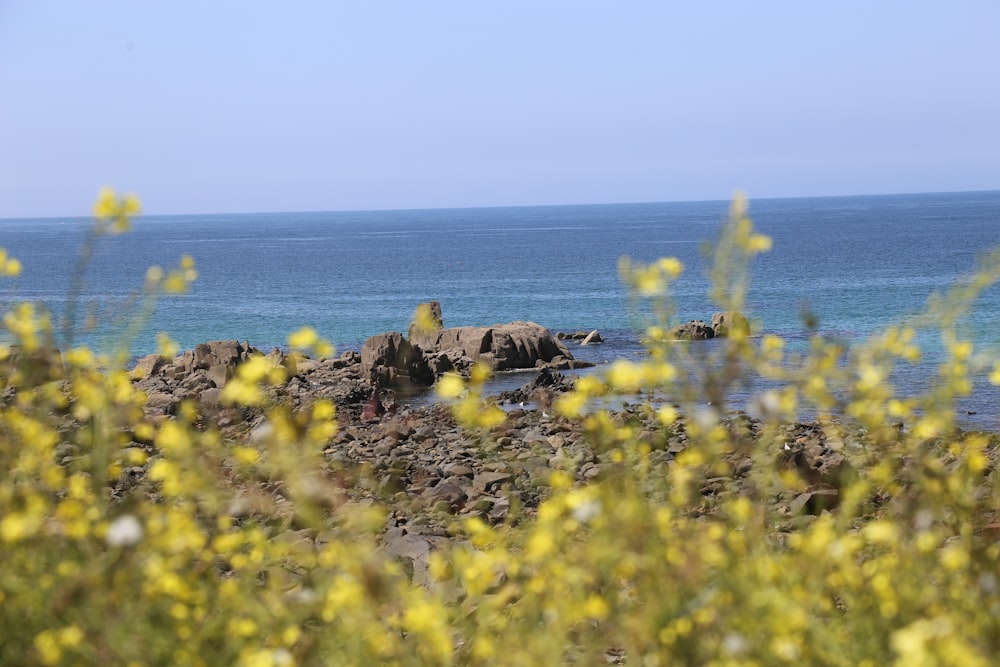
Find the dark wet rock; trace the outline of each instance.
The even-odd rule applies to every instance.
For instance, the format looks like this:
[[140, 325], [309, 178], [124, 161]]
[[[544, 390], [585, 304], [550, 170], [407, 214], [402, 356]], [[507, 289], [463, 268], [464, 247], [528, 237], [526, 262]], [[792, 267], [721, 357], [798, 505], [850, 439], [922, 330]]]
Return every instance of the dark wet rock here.
[[412, 385], [429, 385], [433, 380], [421, 347], [412, 345], [400, 332], [389, 332], [370, 337], [364, 342], [361, 352], [361, 374], [375, 386], [394, 387]]
[[[549, 405], [554, 395], [572, 389], [572, 382], [561, 373], [548, 368], [542, 368], [532, 380], [516, 390], [502, 392], [498, 395], [498, 399], [501, 403], [516, 404], [536, 403], [543, 406]], [[511, 411], [508, 416], [515, 419], [524, 415], [518, 411]]]
[[[596, 338], [600, 339], [600, 335], [597, 330], [580, 331], [572, 332], [557, 332], [555, 335], [558, 340], [566, 340], [576, 342], [581, 342], [588, 338], [596, 335]], [[593, 340], [590, 342], [601, 342], [601, 340]]]
[[707, 324], [702, 320], [693, 320], [672, 328], [669, 333], [670, 338], [676, 340], [698, 341], [711, 339], [715, 337], [715, 333], [711, 326]]

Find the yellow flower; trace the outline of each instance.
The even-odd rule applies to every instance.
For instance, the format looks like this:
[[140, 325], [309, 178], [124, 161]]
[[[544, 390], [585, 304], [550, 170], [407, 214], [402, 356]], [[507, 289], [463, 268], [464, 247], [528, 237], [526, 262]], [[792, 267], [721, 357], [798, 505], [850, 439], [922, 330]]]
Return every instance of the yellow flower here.
[[478, 387], [487, 381], [491, 377], [492, 373], [490, 369], [486, 364], [480, 363], [476, 363], [471, 367], [469, 380], [471, 385]]
[[0, 276], [13, 277], [20, 275], [22, 267], [20, 261], [14, 258], [8, 257], [4, 248], [0, 247]]
[[320, 339], [315, 329], [309, 326], [305, 326], [289, 335], [288, 340], [288, 344], [290, 348], [305, 350], [310, 348]]
[[636, 363], [623, 359], [619, 359], [613, 363], [607, 373], [607, 380], [609, 385], [615, 389], [624, 392], [632, 392], [640, 389], [644, 379], [644, 375], [642, 367]]
[[41, 524], [41, 518], [24, 513], [11, 513], [0, 520], [0, 539], [4, 542], [16, 542], [31, 536], [38, 530]]
[[768, 251], [772, 248], [772, 240], [769, 236], [758, 234], [754, 234], [749, 239], [747, 246], [747, 251], [752, 254]]
[[131, 219], [140, 213], [141, 207], [139, 200], [135, 195], [127, 194], [119, 198], [112, 188], [105, 186], [100, 189], [98, 197], [93, 206], [92, 212], [97, 221], [96, 230], [99, 234], [108, 233], [114, 235], [123, 233], [131, 230]]
[[673, 424], [678, 419], [679, 415], [676, 409], [671, 405], [665, 405], [658, 409], [657, 413], [657, 417], [661, 424], [668, 426]]
[[672, 257], [668, 257], [666, 258], [661, 258], [657, 265], [660, 270], [670, 278], [677, 278], [683, 271], [684, 266], [682, 262], [676, 258]]
[[438, 397], [447, 400], [456, 398], [465, 391], [465, 385], [462, 379], [458, 374], [452, 373], [446, 373], [438, 380], [435, 390]]
[[607, 618], [610, 612], [610, 607], [605, 599], [597, 595], [592, 594], [588, 598], [584, 606], [583, 612], [586, 617], [595, 620], [603, 620]]
[[430, 305], [426, 303], [420, 303], [415, 311], [413, 323], [420, 332], [425, 333], [434, 333], [438, 328], [438, 322], [434, 316]]
[[92, 211], [95, 218], [102, 219], [107, 219], [112, 217], [115, 213], [117, 205], [117, 198], [114, 190], [108, 186], [104, 186], [99, 190], [98, 197], [94, 205]]

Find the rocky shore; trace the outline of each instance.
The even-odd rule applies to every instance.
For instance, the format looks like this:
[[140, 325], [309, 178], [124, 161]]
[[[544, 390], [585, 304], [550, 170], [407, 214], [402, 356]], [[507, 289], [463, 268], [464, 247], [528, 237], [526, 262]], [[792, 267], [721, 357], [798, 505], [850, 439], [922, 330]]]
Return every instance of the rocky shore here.
[[[493, 524], [530, 517], [548, 492], [549, 475], [559, 469], [581, 483], [601, 479], [612, 473], [616, 464], [608, 453], [597, 450], [585, 437], [582, 422], [558, 416], [545, 408], [555, 395], [571, 388], [572, 382], [558, 370], [575, 367], [570, 351], [543, 328], [526, 322], [505, 327], [468, 328], [455, 332], [439, 331], [433, 341], [414, 343], [397, 333], [369, 338], [361, 352], [347, 352], [333, 359], [290, 358], [278, 349], [266, 354], [288, 370], [286, 382], [267, 388], [269, 401], [300, 410], [323, 398], [336, 404], [340, 429], [322, 452], [331, 472], [341, 481], [345, 503], [378, 503], [389, 511], [383, 539], [385, 548], [409, 565], [417, 580], [425, 575], [427, 556], [437, 543], [449, 539], [456, 519], [474, 516]], [[170, 419], [184, 400], [196, 403], [206, 428], [217, 428], [226, 441], [242, 442], [267, 423], [264, 409], [227, 407], [219, 400], [222, 389], [245, 360], [264, 352], [238, 341], [207, 342], [170, 360], [152, 356], [141, 359], [133, 370], [134, 386], [146, 394], [145, 412], [152, 421]], [[430, 371], [461, 370], [486, 358], [497, 369], [509, 368], [512, 360], [536, 370], [524, 387], [490, 399], [506, 407], [506, 421], [489, 431], [469, 432], [459, 427], [447, 406], [438, 404], [410, 407], [403, 394]], [[780, 461], [799, 472], [807, 484], [805, 492], [776, 500], [789, 519], [835, 505], [845, 462], [842, 454], [826, 444], [824, 432], [815, 424], [789, 425]], [[672, 459], [688, 446], [684, 419], [665, 429], [649, 406], [624, 404], [611, 414], [616, 423], [630, 425], [651, 450], [650, 465], [665, 475]], [[731, 454], [731, 476], [706, 479], [701, 490], [707, 501], [740, 492], [751, 468], [749, 450]], [[761, 424], [745, 415], [735, 415], [723, 421], [740, 438], [750, 443], [759, 436]], [[273, 512], [288, 504], [280, 490], [263, 485], [255, 493], [266, 496]]]

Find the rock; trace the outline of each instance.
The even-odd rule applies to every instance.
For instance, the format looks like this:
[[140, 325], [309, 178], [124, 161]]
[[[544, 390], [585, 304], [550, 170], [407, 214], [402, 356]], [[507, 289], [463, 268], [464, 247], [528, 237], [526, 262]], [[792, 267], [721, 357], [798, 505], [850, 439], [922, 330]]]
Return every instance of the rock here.
[[483, 472], [476, 475], [473, 480], [473, 488], [482, 491], [492, 491], [498, 484], [513, 478], [512, 474], [508, 472]]
[[818, 515], [825, 510], [829, 511], [836, 509], [840, 502], [840, 493], [838, 489], [816, 489], [800, 493], [790, 504], [790, 510], [796, 514], [801, 513], [813, 515]]
[[428, 573], [428, 558], [433, 546], [427, 537], [411, 533], [403, 534], [397, 528], [390, 532], [388, 531], [383, 539], [387, 552], [409, 565], [403, 569], [409, 574], [414, 583], [418, 585], [427, 585], [431, 582]]
[[447, 372], [455, 370], [455, 363], [446, 353], [425, 355], [429, 370], [435, 378], [439, 377]]
[[[532, 322], [517, 322], [480, 327], [472, 326], [441, 328], [433, 332], [421, 331], [415, 326], [410, 327], [410, 341], [398, 332], [380, 334], [365, 341], [361, 354], [361, 372], [371, 383], [387, 387], [396, 387], [409, 385], [428, 386], [442, 374], [454, 370], [465, 374], [474, 363], [483, 363], [494, 372], [552, 366], [559, 369], [584, 368], [593, 364], [576, 361], [566, 347], [546, 328]], [[441, 321], [440, 303], [421, 304], [428, 307], [435, 322]]]
[[494, 502], [492, 508], [488, 514], [491, 520], [495, 523], [503, 521], [508, 517], [510, 510], [510, 500], [507, 498], [501, 498]]
[[429, 328], [420, 327], [416, 321], [411, 324], [408, 330], [407, 337], [412, 343], [428, 349], [432, 348], [437, 338], [439, 332], [444, 328], [441, 303], [437, 301], [432, 301], [418, 304], [418, 312], [425, 308], [433, 326]]
[[26, 350], [22, 345], [11, 345], [7, 357], [0, 361], [0, 382], [5, 382], [6, 386], [32, 387], [37, 386], [60, 379], [63, 374], [63, 364], [61, 351], [55, 347], [43, 346], [33, 350]]
[[233, 370], [241, 363], [247, 360], [252, 355], [260, 352], [248, 344], [242, 344], [237, 340], [221, 340], [202, 343], [196, 346], [193, 352], [192, 365], [192, 370], [203, 369], [209, 369], [216, 366], [223, 366]]
[[520, 321], [489, 326], [468, 326], [444, 328], [440, 302], [434, 301], [420, 305], [429, 309], [434, 322], [441, 326], [434, 332], [420, 331], [415, 325], [410, 328], [410, 342], [417, 345], [427, 355], [434, 359], [433, 365], [438, 369], [448, 366], [439, 356], [443, 353], [454, 368], [467, 368], [469, 364], [465, 359], [486, 364], [494, 371], [533, 368], [539, 362], [548, 363], [559, 356], [569, 360], [574, 359], [568, 349], [546, 328], [532, 322]]
[[206, 372], [207, 379], [216, 387], [222, 387], [232, 376], [235, 367], [231, 367], [227, 365], [218, 364], [210, 367]]
[[480, 361], [482, 357], [490, 354], [493, 346], [493, 330], [489, 327], [454, 327], [441, 330], [432, 343], [427, 343], [429, 350], [442, 352], [454, 360], [463, 356], [468, 357], [475, 361]]
[[586, 345], [602, 343], [603, 339], [600, 334], [597, 330], [593, 330], [581, 341], [581, 345]]
[[713, 314], [712, 319], [712, 329], [716, 337], [724, 337], [729, 336], [732, 331], [741, 331], [748, 335], [750, 331], [750, 327], [748, 319], [737, 311], [726, 311]]
[[161, 392], [156, 392], [147, 395], [146, 401], [144, 405], [145, 412], [148, 414], [174, 414], [181, 401], [178, 397], [171, 393]]
[[389, 332], [370, 337], [364, 342], [361, 352], [361, 372], [374, 386], [395, 387], [411, 385], [430, 385], [433, 379], [421, 349], [413, 345], [399, 332]]
[[470, 478], [470, 479], [474, 477], [474, 470], [470, 467], [466, 465], [458, 463], [453, 463], [443, 467], [443, 472], [448, 476], [454, 476]]
[[198, 399], [205, 405], [211, 407], [220, 407], [222, 404], [221, 397], [222, 389], [218, 387], [214, 387], [203, 390]]
[[715, 333], [713, 329], [702, 320], [693, 320], [675, 327], [670, 330], [670, 338], [677, 340], [699, 341], [711, 339], [715, 337]]
[[569, 359], [574, 359], [565, 345], [552, 336], [548, 329], [532, 322], [516, 322], [509, 324], [492, 327], [491, 369], [495, 371], [536, 367], [538, 361], [549, 362], [559, 356]]
[[470, 481], [465, 478], [454, 476], [442, 479], [433, 487], [425, 491], [422, 495], [429, 503], [434, 504], [439, 502], [443, 502], [453, 511], [461, 508], [467, 499], [466, 485]]
[[[542, 368], [532, 381], [515, 390], [501, 392], [498, 397], [504, 403], [521, 403], [534, 402], [544, 406], [550, 404], [554, 394], [558, 392], [564, 392], [571, 389], [572, 385], [563, 374], [554, 371], [555, 365], [551, 363], [548, 367]], [[518, 411], [511, 411], [508, 416], [514, 418], [524, 415]]]
[[132, 370], [131, 376], [135, 379], [143, 379], [156, 374], [168, 361], [168, 360], [158, 354], [150, 354], [138, 360]]

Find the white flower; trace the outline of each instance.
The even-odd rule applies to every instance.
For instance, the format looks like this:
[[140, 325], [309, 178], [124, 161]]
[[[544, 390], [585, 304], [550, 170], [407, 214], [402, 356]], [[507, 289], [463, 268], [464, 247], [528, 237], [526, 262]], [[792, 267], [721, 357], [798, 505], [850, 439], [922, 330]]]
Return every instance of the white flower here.
[[585, 524], [600, 514], [602, 508], [600, 500], [596, 499], [588, 499], [572, 509], [572, 515], [575, 520], [581, 523]]
[[114, 547], [120, 547], [131, 546], [137, 543], [141, 540], [143, 533], [143, 529], [138, 519], [132, 515], [127, 514], [117, 518], [109, 525], [105, 539], [108, 545]]

